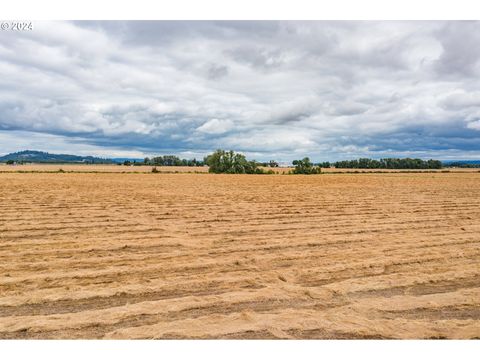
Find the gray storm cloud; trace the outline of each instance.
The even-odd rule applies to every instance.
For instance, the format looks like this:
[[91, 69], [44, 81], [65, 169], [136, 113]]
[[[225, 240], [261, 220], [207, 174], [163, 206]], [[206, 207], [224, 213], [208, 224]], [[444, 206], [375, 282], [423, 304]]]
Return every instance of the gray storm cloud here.
[[331, 22], [247, 21], [193, 22], [165, 21], [131, 22], [107, 21], [103, 22], [35, 22], [33, 31], [20, 33], [0, 32], [0, 153], [30, 148], [44, 150], [100, 154], [104, 156], [168, 153], [203, 155], [215, 148], [232, 148], [262, 159], [289, 160], [304, 154], [319, 160], [349, 158], [359, 156], [412, 156], [446, 158], [480, 158], [480, 23], [460, 21], [446, 22]]

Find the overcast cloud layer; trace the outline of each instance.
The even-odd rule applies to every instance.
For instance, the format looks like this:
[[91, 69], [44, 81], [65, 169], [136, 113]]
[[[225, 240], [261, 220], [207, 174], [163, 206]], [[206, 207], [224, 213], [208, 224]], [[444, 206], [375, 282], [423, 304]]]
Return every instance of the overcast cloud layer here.
[[186, 157], [200, 157], [217, 148], [233, 148], [259, 160], [289, 160], [307, 155], [317, 161], [364, 157], [405, 156], [466, 159], [480, 157], [480, 22], [174, 22], [160, 21], [156, 22], [36, 22], [31, 32], [0, 31], [0, 153], [27, 149], [107, 156], [137, 156], [174, 153]]

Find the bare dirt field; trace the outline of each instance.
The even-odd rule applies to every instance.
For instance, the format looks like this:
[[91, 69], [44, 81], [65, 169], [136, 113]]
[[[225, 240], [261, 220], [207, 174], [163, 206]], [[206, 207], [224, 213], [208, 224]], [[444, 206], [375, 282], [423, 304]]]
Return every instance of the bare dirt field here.
[[349, 338], [480, 338], [480, 173], [460, 173], [325, 174], [312, 176], [100, 173], [0, 173], [0, 338], [117, 338], [263, 338]]
[[[58, 172], [60, 169], [66, 172], [93, 172], [134, 173], [148, 173], [152, 171], [153, 166], [130, 166], [102, 164], [92, 164], [88, 165], [82, 164], [36, 164], [14, 165], [10, 165], [0, 164], [0, 173], [5, 172]], [[156, 166], [156, 168], [159, 172], [172, 173], [178, 172], [183, 173], [208, 173], [208, 167], [168, 166]]]

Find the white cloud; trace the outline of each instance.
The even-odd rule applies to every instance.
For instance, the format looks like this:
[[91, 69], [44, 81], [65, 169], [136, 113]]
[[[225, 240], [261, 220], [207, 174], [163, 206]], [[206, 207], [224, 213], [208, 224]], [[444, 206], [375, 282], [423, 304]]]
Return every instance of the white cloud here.
[[232, 129], [234, 125], [232, 121], [230, 120], [211, 119], [206, 122], [196, 129], [199, 131], [203, 133], [212, 134], [222, 134]]
[[[302, 153], [318, 160], [365, 154], [417, 152], [421, 154], [469, 154], [480, 150], [478, 123], [480, 107], [480, 51], [474, 47], [479, 41], [480, 26], [479, 22], [275, 22], [37, 22], [33, 31], [21, 33], [4, 32], [0, 33], [0, 131], [14, 135], [20, 131], [53, 136], [44, 147], [69, 144], [72, 152], [84, 151], [86, 145], [111, 151], [136, 151], [140, 153], [169, 152], [202, 154], [221, 146], [259, 154], [268, 159], [275, 155], [287, 159]], [[7, 152], [16, 147], [12, 141], [1, 143], [0, 151]], [[38, 139], [31, 141], [29, 148], [40, 146]]]
[[477, 121], [474, 121], [467, 123], [467, 128], [480, 131], [480, 120], [475, 120]]
[[480, 91], [472, 92], [467, 92], [464, 90], [458, 90], [453, 93], [449, 95], [443, 100], [442, 105], [444, 108], [461, 109], [473, 107], [477, 107], [480, 108]]

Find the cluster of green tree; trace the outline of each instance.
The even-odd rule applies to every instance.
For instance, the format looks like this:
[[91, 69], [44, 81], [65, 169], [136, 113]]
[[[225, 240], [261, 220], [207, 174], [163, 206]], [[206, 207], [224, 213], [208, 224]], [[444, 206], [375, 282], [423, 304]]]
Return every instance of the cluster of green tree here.
[[[212, 173], [243, 174], [262, 174], [266, 173], [263, 169], [259, 168], [257, 161], [248, 161], [243, 154], [237, 153], [231, 150], [227, 151], [218, 149], [213, 153], [204, 158], [204, 163], [209, 166], [209, 172]], [[271, 170], [267, 173], [274, 173]]]
[[315, 165], [321, 168], [328, 168], [332, 167], [332, 164], [330, 162], [326, 161], [327, 162], [316, 163]]
[[295, 160], [291, 163], [296, 167], [291, 171], [291, 173], [296, 174], [317, 174], [321, 173], [321, 167], [317, 166], [316, 166], [312, 163], [308, 157], [303, 158], [305, 159], [299, 160]]
[[361, 158], [357, 160], [338, 161], [332, 164], [335, 168], [348, 168], [371, 169], [438, 169], [442, 168], [442, 162], [438, 160], [432, 160], [434, 159], [427, 160], [407, 158], [387, 158], [378, 160], [366, 158]]
[[123, 165], [130, 166], [132, 165], [135, 166], [145, 165], [156, 166], [204, 166], [204, 162], [195, 159], [180, 159], [179, 157], [172, 155], [164, 155], [166, 156], [161, 156], [150, 158], [146, 157], [143, 162], [139, 161], [133, 161], [127, 160], [123, 162]]
[[152, 159], [146, 158], [144, 160], [144, 165], [165, 166], [204, 166], [204, 162], [194, 159], [196, 158], [190, 159], [181, 159], [174, 155], [165, 155], [161, 156], [150, 158]]
[[279, 163], [274, 160], [270, 160], [269, 162], [257, 162], [258, 167], [259, 166], [268, 167], [274, 168], [279, 167]]

